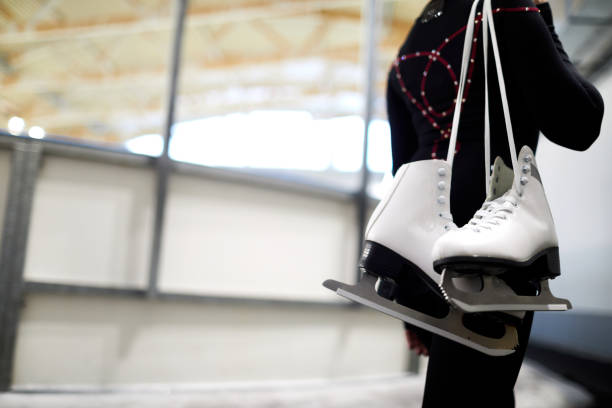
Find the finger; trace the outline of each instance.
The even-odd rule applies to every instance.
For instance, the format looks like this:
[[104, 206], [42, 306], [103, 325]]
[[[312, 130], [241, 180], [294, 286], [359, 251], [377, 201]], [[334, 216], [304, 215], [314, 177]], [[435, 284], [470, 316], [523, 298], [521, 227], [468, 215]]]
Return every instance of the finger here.
[[422, 355], [423, 353], [423, 349], [422, 345], [419, 344], [416, 348], [416, 354], [418, 355]]
[[408, 345], [410, 350], [414, 350], [418, 347], [417, 346], [413, 340], [411, 341], [409, 341]]
[[429, 355], [427, 347], [423, 344], [421, 343], [420, 345], [421, 355], [426, 356], [428, 356]]
[[406, 335], [406, 340], [409, 346], [413, 346], [414, 344], [413, 338], [413, 334], [409, 331], [407, 329], [405, 333]]
[[418, 348], [419, 344], [419, 341], [417, 337], [414, 333], [411, 333], [410, 338], [410, 340], [411, 348], [416, 349], [414, 348]]

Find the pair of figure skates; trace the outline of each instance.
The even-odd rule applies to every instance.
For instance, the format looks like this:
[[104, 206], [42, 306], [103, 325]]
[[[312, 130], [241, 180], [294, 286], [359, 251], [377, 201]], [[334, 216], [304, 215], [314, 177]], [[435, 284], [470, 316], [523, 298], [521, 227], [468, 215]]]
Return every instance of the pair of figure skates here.
[[[485, 167], [488, 192], [486, 200], [467, 225], [459, 228], [453, 223], [449, 203], [453, 159], [461, 111], [460, 102], [455, 109], [447, 160], [425, 160], [404, 164], [397, 172], [393, 184], [372, 215], [366, 228], [364, 249], [359, 266], [364, 273], [358, 285], [349, 285], [332, 280], [325, 281], [323, 285], [339, 295], [490, 355], [501, 356], [513, 353], [518, 344], [518, 334], [510, 319], [501, 320], [501, 331], [482, 330], [470, 323], [471, 316], [483, 316], [482, 312], [499, 312], [503, 315], [532, 310], [567, 310], [571, 308], [569, 301], [553, 297], [548, 286], [548, 280], [560, 274], [557, 236], [533, 153], [529, 147], [523, 147], [517, 157], [491, 7], [491, 0], [484, 0], [482, 14], [485, 67]], [[487, 77], [488, 32], [491, 36], [513, 168], [508, 168], [498, 156], [490, 173], [490, 140]], [[445, 315], [430, 315], [394, 302], [397, 285], [416, 275], [448, 303]], [[457, 101], [462, 101], [471, 49], [477, 6], [480, 0], [474, 0], [467, 23]], [[516, 281], [529, 282], [534, 285], [535, 296], [515, 293]]]

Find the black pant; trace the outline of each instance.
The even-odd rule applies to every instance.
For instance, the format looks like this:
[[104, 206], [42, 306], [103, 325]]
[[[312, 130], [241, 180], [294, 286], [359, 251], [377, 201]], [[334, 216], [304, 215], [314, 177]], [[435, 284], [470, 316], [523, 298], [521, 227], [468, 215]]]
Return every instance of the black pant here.
[[[430, 352], [423, 403], [423, 408], [456, 407], [480, 408], [478, 407], [510, 408], [514, 407], [514, 386], [522, 364], [529, 338], [533, 319], [533, 312], [527, 312], [517, 326], [519, 345], [515, 353], [501, 357], [490, 356], [414, 326], [404, 323], [405, 328], [414, 332]], [[404, 275], [395, 300], [400, 304], [437, 317], [444, 317], [448, 312], [448, 304], [424, 284], [416, 275]], [[487, 332], [492, 333], [504, 326], [495, 319], [491, 319], [491, 314], [485, 313], [472, 319], [471, 327], [484, 334]], [[518, 295], [535, 295], [534, 286], [530, 282], [506, 280]]]
[[481, 407], [510, 408], [514, 407], [514, 386], [523, 361], [530, 333], [533, 317], [533, 312], [527, 312], [518, 330], [519, 340], [519, 347], [514, 354], [502, 357], [495, 357], [487, 355], [437, 335], [432, 336], [423, 403], [423, 408], [458, 407], [465, 407], [476, 408]]

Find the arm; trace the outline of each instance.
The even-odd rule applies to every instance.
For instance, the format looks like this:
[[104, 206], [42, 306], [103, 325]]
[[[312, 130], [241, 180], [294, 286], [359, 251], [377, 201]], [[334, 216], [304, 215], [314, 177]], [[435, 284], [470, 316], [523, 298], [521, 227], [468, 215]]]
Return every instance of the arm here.
[[[501, 13], [496, 19], [502, 57], [505, 61], [504, 68], [513, 85], [518, 87], [524, 96], [524, 101], [541, 131], [552, 142], [571, 149], [582, 151], [587, 149], [595, 141], [599, 134], [604, 111], [603, 100], [597, 89], [578, 73], [565, 52], [554, 29], [551, 10], [547, 3], [538, 4], [542, 13], [528, 12], [515, 12]], [[526, 7], [535, 5], [532, 0], [519, 0], [517, 6]]]
[[565, 51], [559, 38], [556, 32], [553, 21], [552, 9], [547, 1], [535, 0], [535, 3], [540, 11], [540, 14], [547, 26], [550, 34], [552, 38], [556, 49], [565, 64], [571, 66], [573, 69], [573, 66], [569, 57]]
[[540, 10], [540, 13], [546, 24], [553, 40], [557, 52], [566, 66], [574, 72], [576, 78], [584, 88], [593, 101], [601, 102], [601, 109], [603, 114], [603, 100], [601, 100], [601, 96], [595, 87], [581, 76], [575, 69], [569, 57], [565, 51], [553, 24], [553, 17], [551, 8], [548, 1], [536, 0], [536, 4]]
[[390, 79], [387, 84], [387, 90], [386, 97], [388, 118], [391, 132], [392, 166], [392, 174], [394, 175], [402, 164], [407, 163], [412, 155], [417, 149], [417, 140], [416, 133], [412, 124], [409, 112], [404, 102], [398, 92], [393, 86]]

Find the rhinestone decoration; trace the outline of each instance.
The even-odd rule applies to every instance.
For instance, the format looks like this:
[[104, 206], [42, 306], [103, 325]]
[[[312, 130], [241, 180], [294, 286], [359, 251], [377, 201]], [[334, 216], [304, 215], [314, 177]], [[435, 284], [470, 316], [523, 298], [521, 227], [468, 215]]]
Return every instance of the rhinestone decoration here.
[[[432, 127], [436, 129], [440, 128], [448, 133], [441, 133], [439, 138], [434, 139], [432, 149], [432, 157], [436, 157], [439, 143], [444, 140], [449, 138], [451, 130], [452, 123], [439, 124], [435, 118], [448, 118], [449, 114], [453, 113], [457, 102], [454, 100], [452, 106], [443, 111], [439, 111], [429, 103], [426, 93], [426, 83], [429, 76], [429, 72], [434, 63], [440, 63], [448, 73], [456, 91], [458, 91], [458, 77], [452, 68], [451, 64], [441, 55], [441, 51], [451, 42], [467, 29], [465, 25], [444, 39], [442, 43], [436, 48], [429, 51], [416, 51], [412, 53], [403, 54], [397, 57], [393, 63], [391, 68], [395, 70], [395, 77], [398, 81], [402, 91], [430, 123]], [[421, 101], [417, 100], [407, 88], [402, 77], [400, 69], [400, 62], [408, 61], [419, 57], [427, 57], [427, 62], [421, 76], [420, 91]], [[461, 103], [465, 103], [468, 96], [472, 79], [478, 46], [472, 47], [468, 69], [467, 81]], [[496, 8], [493, 13], [508, 12], [541, 12], [537, 7], [513, 7], [508, 8]], [[482, 22], [482, 13], [478, 12], [475, 21], [475, 26], [472, 41], [477, 44], [480, 26]], [[458, 141], [456, 152], [460, 150], [460, 145]]]

